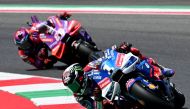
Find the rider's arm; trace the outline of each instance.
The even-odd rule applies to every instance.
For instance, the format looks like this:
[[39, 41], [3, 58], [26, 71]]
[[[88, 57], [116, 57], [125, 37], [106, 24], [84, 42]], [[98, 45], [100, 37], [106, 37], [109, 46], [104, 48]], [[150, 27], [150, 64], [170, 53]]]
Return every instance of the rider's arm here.
[[100, 87], [95, 87], [94, 91], [93, 89], [94, 100], [95, 104], [94, 102], [95, 109], [103, 109], [103, 103], [102, 90], [101, 91]]
[[90, 96], [76, 96], [78, 97], [75, 96], [76, 99], [78, 103], [85, 107], [85, 108], [90, 109], [103, 109], [103, 104], [102, 100], [98, 100], [97, 102], [97, 100], [93, 100]]
[[38, 53], [35, 59], [36, 60], [36, 64], [34, 64], [38, 66], [37, 67], [39, 66], [41, 68], [49, 68], [53, 67], [53, 66], [57, 61], [57, 59], [53, 56], [48, 56], [48, 49], [46, 47], [42, 47]]
[[64, 20], [66, 20], [71, 17], [71, 14], [70, 14], [66, 12], [56, 15], [61, 19]]
[[94, 100], [89, 96], [75, 96], [77, 102], [81, 105], [88, 109], [95, 109], [94, 104]]
[[19, 55], [23, 61], [32, 65], [39, 69], [41, 69], [45, 67], [44, 60], [45, 59], [43, 59], [38, 56], [39, 54], [36, 56], [31, 56], [25, 53], [27, 51], [25, 51], [21, 49], [19, 49], [18, 52]]
[[18, 49], [18, 53], [20, 57], [23, 61], [28, 63], [31, 64], [35, 63], [35, 60], [27, 55], [26, 53], [25, 55], [25, 51], [21, 49]]

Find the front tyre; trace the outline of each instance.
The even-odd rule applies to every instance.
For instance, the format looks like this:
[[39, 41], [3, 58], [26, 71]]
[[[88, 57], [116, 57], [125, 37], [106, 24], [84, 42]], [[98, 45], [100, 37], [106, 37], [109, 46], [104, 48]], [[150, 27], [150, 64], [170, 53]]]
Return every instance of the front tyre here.
[[135, 82], [132, 86], [130, 92], [129, 90], [130, 95], [131, 95], [136, 98], [139, 102], [145, 106], [145, 108], [150, 109], [174, 109], [174, 104], [168, 101], [164, 100], [157, 96], [157, 94], [147, 88], [146, 88], [139, 82]]

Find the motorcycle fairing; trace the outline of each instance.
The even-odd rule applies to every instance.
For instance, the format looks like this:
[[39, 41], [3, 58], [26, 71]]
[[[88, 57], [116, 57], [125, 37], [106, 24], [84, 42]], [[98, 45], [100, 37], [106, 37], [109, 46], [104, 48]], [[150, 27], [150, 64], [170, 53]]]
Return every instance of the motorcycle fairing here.
[[55, 27], [53, 28], [47, 25], [46, 25], [48, 29], [48, 31], [47, 29], [48, 33], [43, 35], [40, 35], [40, 39], [49, 47], [51, 51], [53, 56], [58, 57], [56, 58], [61, 59], [63, 54], [64, 54], [65, 47], [65, 43], [62, 41], [65, 37], [67, 29], [68, 23], [69, 22], [64, 20], [60, 20], [57, 18], [51, 18], [52, 22], [54, 22], [55, 26], [54, 24]]
[[147, 77], [151, 77], [151, 75], [153, 75], [154, 70], [150, 64], [149, 64], [147, 60], [143, 60], [142, 62], [136, 65], [137, 70], [141, 72], [143, 72], [143, 74]]
[[68, 21], [66, 20], [61, 20], [57, 17], [53, 16], [49, 17], [48, 20], [54, 25], [52, 26], [56, 28], [56, 30], [60, 28], [62, 28], [67, 32], [68, 25]]
[[110, 71], [111, 70], [118, 69], [122, 69], [123, 73], [125, 73], [125, 74], [130, 72], [134, 70], [135, 70], [135, 65], [139, 60], [139, 58], [131, 53], [123, 54], [125, 53], [119, 53], [114, 50], [110, 49], [107, 49], [105, 52], [105, 58], [106, 58], [104, 62], [102, 63], [101, 68], [102, 69]]
[[61, 59], [63, 55], [65, 48], [65, 44], [64, 44], [60, 42], [58, 42], [60, 43], [56, 45], [52, 50], [52, 55], [58, 57], [56, 58]]
[[[65, 42], [64, 44], [61, 40], [65, 37], [65, 33], [63, 29], [59, 29], [59, 32], [62, 31], [62, 33], [53, 32], [52, 34], [48, 34], [43, 36], [44, 37], [40, 37], [43, 42], [46, 43], [50, 50], [51, 50], [52, 54], [53, 55], [59, 59], [61, 59], [65, 49]], [[61, 34], [63, 35], [60, 35]]]
[[112, 81], [109, 76], [110, 76], [110, 73], [108, 71], [104, 70], [94, 70], [90, 72], [85, 73], [89, 76], [87, 77], [93, 78], [94, 81], [95, 79], [95, 81], [100, 87], [102, 91], [102, 96], [107, 98], [107, 99], [111, 101], [115, 99], [115, 95], [116, 96], [120, 94], [120, 88], [119, 83]]
[[161, 70], [159, 70], [161, 69], [157, 67], [149, 64], [148, 60], [144, 60], [142, 61], [138, 64], [136, 65], [136, 69], [142, 73], [144, 74], [142, 75], [146, 75], [144, 76], [152, 78], [154, 77], [154, 79], [159, 80], [160, 80], [160, 78], [162, 74]]
[[52, 21], [50, 22], [53, 22], [54, 26], [54, 28], [50, 27], [51, 26], [46, 25], [48, 28], [48, 34], [44, 35], [40, 37], [43, 42], [47, 44], [50, 49], [52, 53], [52, 55], [53, 55], [59, 59], [61, 59], [64, 53], [65, 49], [65, 42], [62, 41], [64, 38], [66, 34], [67, 33], [68, 33], [72, 36], [73, 35], [78, 31], [81, 26], [79, 22], [74, 20], [70, 21], [70, 22], [66, 20], [61, 20], [55, 17], [51, 17], [48, 19]]
[[77, 21], [75, 20], [73, 20], [68, 23], [68, 28], [67, 33], [68, 33], [72, 36], [76, 34], [79, 30], [81, 28], [81, 24]]
[[95, 81], [96, 81], [96, 83], [100, 85], [101, 89], [102, 88], [108, 83], [112, 80], [109, 78], [110, 74], [108, 71], [104, 70], [92, 70], [91, 72], [87, 72], [86, 75], [91, 78]]
[[110, 101], [116, 100], [115, 99], [115, 97], [120, 95], [121, 92], [119, 83], [114, 81], [113, 81], [108, 85], [107, 86], [107, 87], [102, 90], [102, 96], [106, 98]]
[[126, 88], [129, 93], [130, 91], [130, 90], [133, 84], [138, 81], [146, 87], [152, 90], [156, 90], [158, 88], [156, 86], [148, 81], [141, 77], [136, 77], [138, 78], [133, 78], [128, 80], [126, 83]]
[[136, 69], [136, 65], [135, 67], [136, 63], [140, 62], [139, 61], [139, 58], [131, 53], [128, 53], [127, 55], [126, 53], [125, 60], [123, 63], [122, 67], [121, 68], [124, 74], [125, 73], [126, 74], [131, 72], [135, 70]]

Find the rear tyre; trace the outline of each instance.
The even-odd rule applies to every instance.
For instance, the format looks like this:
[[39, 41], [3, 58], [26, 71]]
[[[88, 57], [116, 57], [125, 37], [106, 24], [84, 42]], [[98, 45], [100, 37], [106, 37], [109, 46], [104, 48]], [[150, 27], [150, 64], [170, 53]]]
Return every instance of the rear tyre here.
[[173, 92], [175, 97], [174, 101], [175, 107], [175, 109], [180, 109], [184, 106], [185, 102], [185, 96], [179, 91], [175, 88], [173, 88]]
[[139, 102], [144, 105], [146, 109], [174, 109], [174, 104], [165, 100], [161, 99], [160, 97], [156, 96], [156, 94], [150, 90], [146, 89], [145, 88], [141, 83], [139, 83], [137, 82], [133, 84], [130, 91], [129, 92], [131, 95], [138, 99]]
[[93, 59], [90, 59], [92, 54], [94, 54], [94, 53], [99, 51], [96, 47], [92, 45], [87, 42], [80, 40], [76, 41], [75, 40], [72, 44], [72, 47], [77, 55], [81, 58], [86, 59], [88, 59], [88, 62], [92, 60]]

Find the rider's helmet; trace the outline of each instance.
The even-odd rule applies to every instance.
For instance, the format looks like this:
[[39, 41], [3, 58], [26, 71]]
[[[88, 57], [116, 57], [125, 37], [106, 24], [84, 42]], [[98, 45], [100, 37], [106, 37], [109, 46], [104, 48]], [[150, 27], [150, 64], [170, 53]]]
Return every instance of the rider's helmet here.
[[22, 49], [27, 49], [31, 48], [32, 44], [30, 39], [29, 36], [29, 32], [27, 28], [23, 27], [20, 28], [20, 29], [16, 31], [14, 38], [14, 41], [17, 46]]
[[64, 85], [69, 87], [70, 89], [71, 90], [75, 93], [79, 90], [82, 84], [84, 78], [83, 73], [84, 75], [84, 72], [82, 68], [79, 64], [80, 63], [76, 63], [71, 65], [63, 72], [62, 79]]
[[116, 52], [117, 51], [121, 53], [127, 53], [131, 51], [132, 44], [124, 42], [123, 42], [116, 48]]

